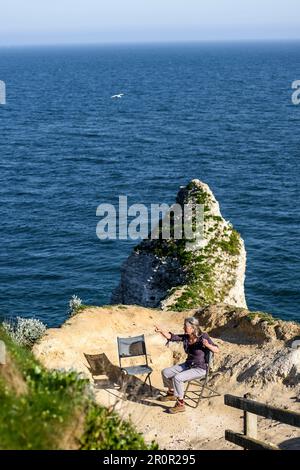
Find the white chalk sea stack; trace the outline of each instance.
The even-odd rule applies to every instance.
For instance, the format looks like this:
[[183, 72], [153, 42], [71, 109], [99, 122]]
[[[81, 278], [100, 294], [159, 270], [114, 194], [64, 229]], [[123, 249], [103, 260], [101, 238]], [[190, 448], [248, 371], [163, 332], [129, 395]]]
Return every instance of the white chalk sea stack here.
[[222, 303], [247, 308], [244, 290], [244, 286], [246, 263], [246, 253], [243, 239], [230, 222], [225, 220], [221, 214], [219, 204], [208, 185], [195, 178], [186, 186], [180, 188], [175, 202], [182, 207], [186, 204], [202, 204], [204, 209], [203, 242], [196, 250], [191, 250], [189, 241], [183, 238], [179, 239], [172, 238], [144, 239], [134, 249], [121, 268], [121, 277], [119, 285], [112, 294], [111, 303], [116, 304], [133, 304], [170, 310], [181, 311], [192, 308], [218, 303]]

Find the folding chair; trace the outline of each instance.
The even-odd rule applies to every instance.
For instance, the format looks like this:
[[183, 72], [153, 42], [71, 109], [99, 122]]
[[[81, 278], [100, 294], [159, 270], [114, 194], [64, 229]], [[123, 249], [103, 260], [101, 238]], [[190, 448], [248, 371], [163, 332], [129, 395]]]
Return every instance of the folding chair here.
[[[195, 403], [194, 409], [198, 406], [202, 398], [209, 398], [218, 396], [222, 396], [218, 392], [207, 385], [209, 378], [210, 370], [212, 365], [213, 359], [213, 352], [209, 351], [207, 355], [207, 369], [206, 374], [198, 379], [193, 379], [187, 382], [187, 386], [185, 392], [184, 399], [188, 399]], [[210, 392], [209, 396], [203, 396], [205, 388]], [[199, 390], [192, 390], [189, 388], [193, 385], [197, 386]], [[192, 392], [195, 396], [194, 397], [188, 396], [188, 391], [191, 395]]]
[[[152, 395], [152, 386], [150, 376], [153, 370], [148, 364], [148, 356], [146, 350], [145, 340], [144, 335], [134, 337], [124, 338], [117, 337], [118, 349], [119, 363], [121, 370], [124, 374], [123, 379], [123, 386], [124, 384], [124, 377], [126, 383], [128, 376], [142, 375], [147, 374], [145, 379], [142, 385], [145, 386], [148, 378], [151, 392]], [[121, 361], [125, 358], [129, 358], [136, 357], [139, 356], [145, 356], [145, 363], [138, 365], [123, 367]]]

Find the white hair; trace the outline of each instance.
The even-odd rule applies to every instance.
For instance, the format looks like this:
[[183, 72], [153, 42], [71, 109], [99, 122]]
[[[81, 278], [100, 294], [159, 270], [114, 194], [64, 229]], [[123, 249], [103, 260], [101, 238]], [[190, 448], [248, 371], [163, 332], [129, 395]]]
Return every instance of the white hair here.
[[184, 319], [184, 324], [188, 323], [192, 326], [193, 330], [194, 333], [196, 337], [197, 337], [201, 335], [201, 331], [198, 319], [194, 317], [188, 317]]

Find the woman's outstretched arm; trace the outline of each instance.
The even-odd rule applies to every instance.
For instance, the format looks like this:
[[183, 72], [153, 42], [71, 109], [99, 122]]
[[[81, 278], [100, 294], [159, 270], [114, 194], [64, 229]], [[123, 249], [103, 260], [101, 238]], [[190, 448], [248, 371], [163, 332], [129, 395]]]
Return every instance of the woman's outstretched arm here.
[[159, 327], [156, 324], [155, 326], [155, 332], [158, 332], [159, 333], [168, 340], [170, 340], [172, 335], [170, 334], [172, 333], [163, 330]]

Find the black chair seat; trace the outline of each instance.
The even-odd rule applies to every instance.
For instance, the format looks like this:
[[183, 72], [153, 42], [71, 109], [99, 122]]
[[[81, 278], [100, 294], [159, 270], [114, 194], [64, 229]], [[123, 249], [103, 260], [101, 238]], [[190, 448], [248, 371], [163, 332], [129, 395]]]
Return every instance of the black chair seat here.
[[122, 367], [122, 371], [126, 372], [129, 375], [135, 375], [148, 374], [152, 372], [153, 371], [152, 368], [146, 365], [138, 365], [140, 366], [136, 366]]

